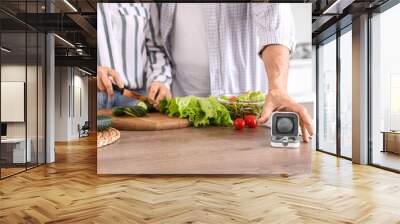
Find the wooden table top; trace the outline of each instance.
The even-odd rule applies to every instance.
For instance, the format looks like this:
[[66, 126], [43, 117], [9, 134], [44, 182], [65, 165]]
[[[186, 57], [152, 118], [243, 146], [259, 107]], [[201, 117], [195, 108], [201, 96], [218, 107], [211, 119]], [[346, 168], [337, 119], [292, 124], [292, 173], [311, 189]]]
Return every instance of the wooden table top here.
[[246, 128], [238, 131], [230, 127], [225, 128], [219, 127], [211, 127], [207, 128], [188, 128], [158, 131], [122, 131], [120, 140], [112, 145], [97, 149], [97, 168], [98, 174], [235, 174], [288, 175], [308, 173], [311, 169], [311, 144], [302, 143], [299, 149], [274, 148], [270, 146], [270, 130], [265, 127], [259, 127], [255, 129]]

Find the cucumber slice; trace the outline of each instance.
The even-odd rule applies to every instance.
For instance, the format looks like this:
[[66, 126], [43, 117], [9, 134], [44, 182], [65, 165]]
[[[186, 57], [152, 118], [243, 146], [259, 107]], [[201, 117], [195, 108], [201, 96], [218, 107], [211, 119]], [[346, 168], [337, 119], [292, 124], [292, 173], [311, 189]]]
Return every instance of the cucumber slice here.
[[125, 107], [116, 107], [112, 108], [112, 114], [115, 116], [121, 116], [125, 115], [124, 108]]
[[125, 107], [124, 110], [125, 114], [130, 115], [128, 116], [138, 117], [142, 117], [146, 115], [147, 111], [143, 107], [139, 106], [132, 106], [128, 107]]
[[147, 104], [142, 101], [141, 100], [138, 104], [137, 102], [137, 106], [143, 107], [146, 111], [148, 110], [148, 106], [146, 105]]

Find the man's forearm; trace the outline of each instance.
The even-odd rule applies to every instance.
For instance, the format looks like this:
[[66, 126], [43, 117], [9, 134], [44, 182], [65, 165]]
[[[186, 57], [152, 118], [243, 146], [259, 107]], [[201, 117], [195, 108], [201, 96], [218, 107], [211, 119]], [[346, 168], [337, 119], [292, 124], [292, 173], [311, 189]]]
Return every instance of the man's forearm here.
[[274, 90], [279, 91], [283, 91], [287, 93], [288, 74], [289, 64], [289, 50], [287, 47], [280, 45], [268, 45], [263, 51], [261, 56], [264, 62], [267, 73], [268, 79], [269, 92], [270, 91]]
[[289, 49], [281, 45], [269, 45], [262, 51], [262, 58], [264, 62], [268, 76], [269, 93], [266, 96], [262, 115], [259, 119], [260, 124], [268, 121], [273, 112], [277, 110], [289, 111], [297, 113], [300, 118], [300, 125], [302, 133], [302, 137], [305, 142], [309, 142], [310, 138], [314, 133], [313, 129], [312, 120], [306, 108], [293, 100], [288, 94], [287, 88], [289, 63]]

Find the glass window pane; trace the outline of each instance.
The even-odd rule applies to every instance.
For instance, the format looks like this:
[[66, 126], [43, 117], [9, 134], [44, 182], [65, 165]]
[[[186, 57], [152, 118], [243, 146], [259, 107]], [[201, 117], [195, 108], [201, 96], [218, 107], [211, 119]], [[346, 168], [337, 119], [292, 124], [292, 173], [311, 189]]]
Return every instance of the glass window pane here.
[[340, 109], [341, 131], [341, 155], [351, 158], [352, 156], [352, 32], [350, 31], [340, 36], [340, 61], [341, 67], [340, 88]]
[[400, 50], [400, 43], [399, 45], [400, 33], [393, 27], [398, 27], [398, 21], [400, 21], [400, 3], [392, 8], [379, 14], [374, 15], [371, 20], [372, 32], [372, 78], [371, 82], [372, 88], [371, 110], [372, 130], [372, 163], [393, 169], [400, 170], [400, 107], [399, 103], [400, 89], [400, 65], [398, 57]]
[[319, 149], [327, 152], [336, 153], [336, 40], [333, 40], [323, 45], [320, 45], [318, 49], [318, 63], [319, 67], [318, 76], [318, 97], [319, 101], [318, 104], [318, 122], [319, 128], [318, 139]]
[[[30, 27], [25, 25], [6, 14], [0, 12], [0, 17], [7, 19], [7, 23], [0, 23], [0, 44], [2, 48], [0, 61], [1, 69], [1, 112], [2, 136], [0, 148], [0, 179], [24, 170], [45, 162], [45, 71], [44, 67], [45, 63], [45, 35]], [[11, 14], [17, 14], [24, 17], [24, 13], [40, 13], [44, 12], [45, 1], [24, 1], [0, 1], [0, 6], [8, 9]]]
[[26, 32], [22, 32], [18, 33], [1, 33], [1, 46], [9, 50], [6, 51], [2, 50], [1, 65], [1, 122], [3, 126], [3, 130], [1, 142], [1, 154], [2, 178], [25, 170], [26, 161], [30, 162], [30, 143], [26, 144], [26, 131], [25, 108], [26, 73]]

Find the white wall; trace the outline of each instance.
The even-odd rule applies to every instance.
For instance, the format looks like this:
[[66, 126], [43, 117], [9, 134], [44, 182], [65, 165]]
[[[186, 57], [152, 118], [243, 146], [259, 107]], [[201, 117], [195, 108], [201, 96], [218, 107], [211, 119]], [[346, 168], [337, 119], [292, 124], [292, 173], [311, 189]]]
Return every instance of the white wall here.
[[[74, 84], [73, 82], [74, 88], [74, 93], [73, 91], [74, 96], [71, 96], [74, 101], [72, 104], [74, 104], [74, 108], [72, 108], [72, 114], [71, 125], [72, 129], [71, 131], [71, 135], [75, 138], [79, 137], [78, 127], [77, 129], [78, 124], [83, 125], [87, 120], [88, 122], [88, 79], [87, 77], [83, 77], [75, 74], [74, 77]], [[77, 72], [77, 70], [74, 71]]]
[[[1, 67], [1, 81], [23, 82], [26, 83], [26, 88], [27, 92], [26, 97], [26, 108], [22, 106], [23, 114], [26, 109], [27, 120], [22, 122], [7, 122], [7, 138], [24, 138], [26, 134], [28, 139], [30, 139], [32, 154], [33, 161], [36, 162], [36, 158], [39, 158], [39, 163], [44, 163], [45, 138], [44, 97], [44, 75], [41, 67], [32, 66], [28, 65], [27, 67], [23, 64], [3, 64]], [[11, 110], [11, 108], [1, 108], [1, 110]], [[12, 111], [7, 111], [8, 113], [12, 113]], [[36, 152], [40, 155], [37, 157]]]
[[312, 10], [312, 4], [310, 3], [293, 3], [291, 5], [295, 28], [296, 38], [296, 42], [299, 43], [311, 43], [312, 33], [311, 31], [312, 27], [312, 13], [311, 8]]
[[[4, 81], [18, 81], [25, 82], [25, 76], [26, 70], [25, 72], [26, 67], [21, 65], [2, 65], [1, 68], [1, 80]], [[7, 137], [25, 137], [25, 123], [23, 122], [10, 122], [12, 123], [7, 123]], [[1, 108], [1, 110], [7, 109], [5, 108]], [[29, 71], [32, 68], [28, 68]]]
[[55, 124], [56, 126], [55, 141], [69, 141], [79, 138], [78, 125], [83, 125], [88, 119], [88, 81], [87, 77], [83, 77], [81, 72], [79, 70], [69, 67], [56, 67], [56, 76], [55, 107]]
[[69, 69], [66, 67], [56, 67], [55, 70], [55, 141], [68, 141], [69, 138], [70, 126], [68, 122], [69, 120], [69, 83], [70, 85]]
[[[315, 105], [315, 78], [313, 74], [312, 57], [301, 59], [295, 58], [290, 61], [289, 73], [288, 88], [289, 95], [293, 97], [297, 101], [301, 103], [306, 106], [312, 117], [314, 117]], [[300, 4], [296, 3], [291, 5], [295, 28], [296, 44], [308, 44], [311, 52], [312, 32], [312, 20], [311, 3], [306, 3]]]
[[[34, 74], [36, 78], [36, 67], [32, 66], [28, 66], [15, 64], [10, 64], [6, 65], [2, 65], [1, 70], [1, 81], [11, 81], [26, 82], [25, 78], [26, 70], [28, 74], [27, 101], [27, 111], [28, 129], [28, 137], [30, 128], [32, 128], [32, 130], [36, 130], [36, 122], [37, 118], [36, 109], [37, 104], [36, 93], [36, 79], [31, 78], [31, 75]], [[8, 137], [25, 137], [25, 122], [7, 122], [8, 125], [7, 130]], [[7, 110], [7, 108], [0, 108], [3, 110]], [[39, 105], [40, 108], [43, 105]]]

